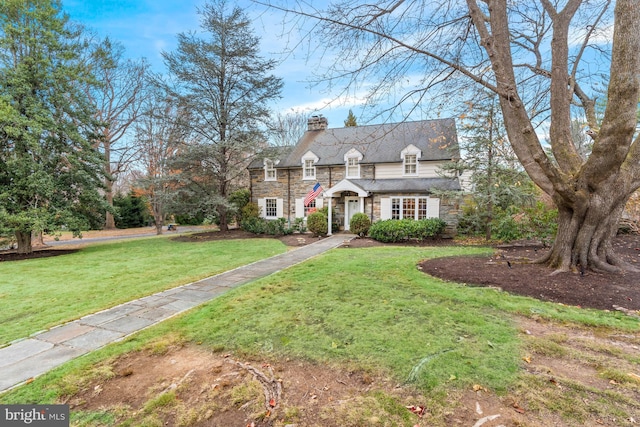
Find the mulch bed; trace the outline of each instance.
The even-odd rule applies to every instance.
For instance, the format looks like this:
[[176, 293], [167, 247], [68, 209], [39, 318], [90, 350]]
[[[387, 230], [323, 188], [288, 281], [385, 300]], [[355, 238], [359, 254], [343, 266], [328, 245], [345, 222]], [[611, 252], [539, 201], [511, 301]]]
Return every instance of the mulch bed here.
[[[472, 285], [497, 287], [510, 293], [532, 297], [542, 300], [583, 307], [610, 310], [621, 309], [640, 310], [640, 273], [611, 274], [588, 271], [583, 274], [570, 272], [554, 274], [554, 270], [543, 265], [529, 263], [550, 250], [534, 243], [524, 242], [518, 244], [499, 246], [493, 256], [455, 257], [424, 260], [418, 267], [424, 272], [443, 279]], [[632, 235], [623, 235], [616, 238], [614, 244], [616, 252], [630, 263], [640, 267], [640, 236]]]

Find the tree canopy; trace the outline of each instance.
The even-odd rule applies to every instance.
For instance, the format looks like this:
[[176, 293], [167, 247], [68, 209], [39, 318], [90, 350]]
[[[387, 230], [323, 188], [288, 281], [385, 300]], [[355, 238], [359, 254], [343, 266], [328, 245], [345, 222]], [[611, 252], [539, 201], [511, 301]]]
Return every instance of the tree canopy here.
[[105, 207], [100, 193], [103, 159], [90, 143], [98, 138], [95, 132], [94, 110], [81, 88], [96, 83], [81, 55], [87, 45], [82, 40], [82, 30], [70, 25], [57, 0], [5, 0], [0, 11], [0, 140], [0, 228], [3, 233], [14, 233], [18, 243], [18, 251], [24, 253], [32, 252], [31, 232], [49, 232], [65, 227], [76, 232], [101, 222]]
[[268, 103], [279, 96], [283, 84], [281, 80], [270, 73], [276, 64], [274, 60], [265, 60], [259, 54], [259, 40], [253, 33], [250, 20], [239, 7], [230, 8], [225, 0], [205, 4], [199, 11], [201, 18], [201, 33], [191, 32], [178, 34], [178, 46], [175, 51], [162, 53], [174, 86], [170, 88], [170, 93], [189, 118], [183, 122], [187, 129], [187, 143], [181, 154], [182, 179], [188, 182], [199, 201], [206, 199], [215, 206], [217, 218], [223, 231], [227, 226], [228, 196], [246, 173], [247, 160], [268, 140], [262, 131], [269, 118]]
[[[616, 233], [618, 220], [630, 195], [640, 186], [640, 140], [635, 136], [640, 85], [640, 9], [635, 0], [566, 0], [554, 2], [549, 0], [524, 1], [489, 0], [383, 1], [374, 4], [348, 0], [331, 3], [325, 10], [307, 11], [301, 1], [294, 7], [259, 1], [290, 13], [300, 21], [311, 20], [317, 25], [303, 36], [332, 41], [323, 48], [340, 50], [342, 60], [332, 64], [326, 74], [327, 79], [346, 79], [346, 87], [366, 84], [371, 88], [369, 100], [372, 104], [391, 93], [400, 93], [399, 101], [389, 110], [406, 116], [418, 109], [426, 111], [464, 99], [469, 86], [479, 85], [497, 95], [508, 138], [517, 157], [532, 180], [551, 197], [558, 208], [558, 231], [551, 253], [544, 261], [561, 270], [594, 268], [609, 271], [632, 268], [615, 255], [611, 242]], [[585, 158], [575, 145], [571, 132], [572, 110], [580, 109], [595, 137], [591, 153]], [[600, 72], [608, 72], [607, 106], [599, 127], [595, 115], [596, 100], [590, 95], [593, 78], [601, 78]], [[542, 125], [547, 127], [553, 160], [545, 153]]]

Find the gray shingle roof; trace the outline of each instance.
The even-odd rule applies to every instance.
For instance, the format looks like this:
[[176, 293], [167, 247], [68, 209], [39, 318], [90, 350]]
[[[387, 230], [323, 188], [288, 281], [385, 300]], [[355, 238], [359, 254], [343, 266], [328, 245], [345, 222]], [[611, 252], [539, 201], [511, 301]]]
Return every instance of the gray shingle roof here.
[[[349, 127], [311, 131], [307, 131], [288, 155], [283, 157], [276, 167], [300, 167], [302, 157], [309, 151], [313, 152], [319, 159], [315, 166], [340, 165], [345, 165], [344, 155], [353, 148], [363, 154], [362, 164], [401, 162], [401, 151], [411, 144], [420, 149], [422, 153], [420, 160], [446, 160], [455, 157], [459, 157], [459, 152], [455, 122], [452, 118], [444, 119]], [[254, 161], [250, 167], [263, 167], [262, 161], [258, 164]]]
[[450, 191], [457, 191], [461, 189], [458, 178], [415, 178], [403, 179], [399, 178], [397, 179], [381, 179], [377, 180], [369, 179], [349, 179], [349, 181], [366, 191], [378, 193], [391, 192], [432, 192], [433, 190]]

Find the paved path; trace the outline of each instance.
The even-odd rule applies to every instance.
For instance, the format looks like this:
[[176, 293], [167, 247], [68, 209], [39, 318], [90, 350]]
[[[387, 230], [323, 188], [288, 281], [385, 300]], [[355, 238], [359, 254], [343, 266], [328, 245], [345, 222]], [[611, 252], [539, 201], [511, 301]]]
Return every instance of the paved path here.
[[297, 249], [192, 283], [164, 291], [120, 305], [38, 333], [0, 349], [0, 392], [7, 390], [44, 373], [72, 359], [102, 347], [208, 301], [231, 289], [299, 263], [342, 244], [346, 240], [350, 240], [354, 235], [341, 234], [328, 237]]

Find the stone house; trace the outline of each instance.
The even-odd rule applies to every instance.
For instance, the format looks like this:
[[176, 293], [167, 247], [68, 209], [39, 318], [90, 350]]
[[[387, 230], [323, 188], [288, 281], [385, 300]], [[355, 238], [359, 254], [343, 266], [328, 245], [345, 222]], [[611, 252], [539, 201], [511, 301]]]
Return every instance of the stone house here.
[[[434, 195], [434, 190], [457, 191], [461, 189], [459, 178], [445, 178], [437, 171], [442, 164], [460, 158], [455, 121], [451, 119], [443, 119], [329, 129], [327, 119], [321, 116], [312, 116], [308, 122], [308, 129], [294, 147], [270, 147], [249, 165], [251, 201], [258, 204], [262, 216], [267, 219], [285, 218], [291, 223], [297, 218], [305, 218], [310, 213], [325, 206], [329, 207], [329, 234], [337, 228], [349, 230], [350, 220], [355, 213], [363, 212], [373, 221], [388, 219], [440, 217], [447, 222], [447, 234], [454, 234], [457, 223], [457, 203], [445, 197]], [[309, 205], [305, 206], [304, 199], [318, 182], [323, 189]]]

